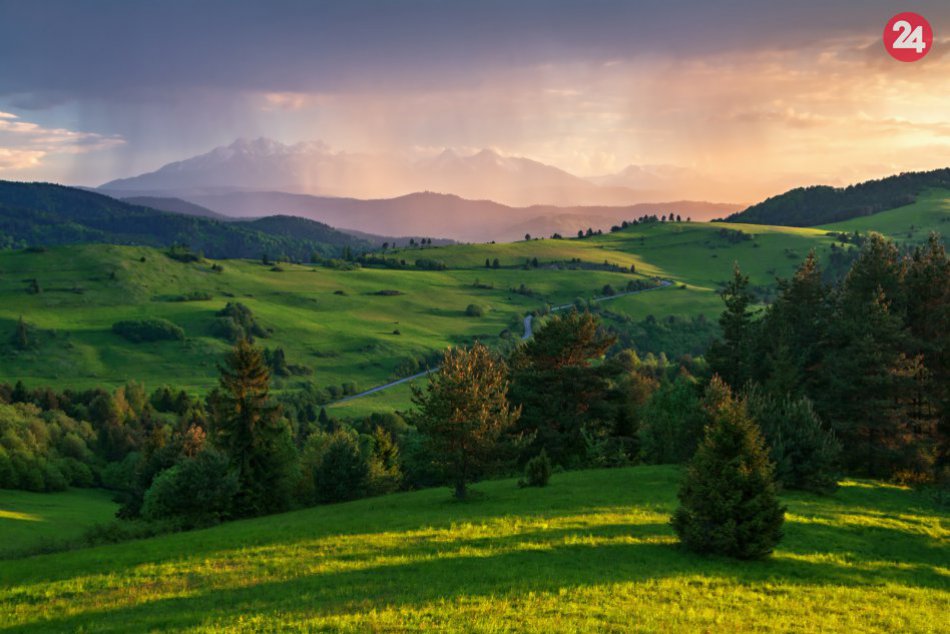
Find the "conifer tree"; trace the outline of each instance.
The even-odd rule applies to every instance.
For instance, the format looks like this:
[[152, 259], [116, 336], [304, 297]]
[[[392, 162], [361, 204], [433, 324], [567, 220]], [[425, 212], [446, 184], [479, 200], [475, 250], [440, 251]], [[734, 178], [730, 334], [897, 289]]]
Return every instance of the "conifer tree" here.
[[710, 346], [707, 356], [711, 369], [720, 376], [727, 384], [737, 389], [741, 388], [751, 376], [750, 361], [750, 349], [752, 329], [752, 314], [750, 308], [753, 298], [749, 288], [749, 277], [742, 274], [738, 264], [735, 264], [733, 277], [720, 294], [726, 307], [719, 320], [723, 338], [715, 342]]
[[220, 367], [220, 389], [210, 398], [217, 444], [223, 449], [238, 472], [239, 487], [235, 502], [235, 510], [238, 515], [248, 516], [283, 510], [289, 505], [291, 491], [297, 465], [291, 430], [288, 422], [283, 418], [280, 406], [271, 403], [269, 392], [269, 372], [261, 350], [242, 338], [228, 355], [225, 366]]
[[679, 493], [680, 506], [673, 515], [672, 524], [684, 546], [697, 552], [718, 554], [744, 559], [756, 559], [768, 556], [782, 537], [784, 510], [777, 499], [773, 465], [769, 459], [768, 450], [756, 424], [747, 413], [745, 401], [735, 398], [718, 377], [714, 377], [711, 388], [716, 394], [710, 402], [720, 401], [712, 423], [707, 427], [704, 439], [690, 463]]

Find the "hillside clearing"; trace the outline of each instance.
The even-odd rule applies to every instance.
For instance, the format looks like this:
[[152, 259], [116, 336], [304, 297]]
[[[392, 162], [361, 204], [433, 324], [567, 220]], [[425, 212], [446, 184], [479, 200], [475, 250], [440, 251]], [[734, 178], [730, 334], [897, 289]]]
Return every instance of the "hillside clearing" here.
[[673, 630], [935, 632], [950, 605], [950, 558], [947, 518], [913, 490], [865, 481], [847, 481], [836, 496], [787, 495], [786, 537], [770, 561], [744, 562], [697, 556], [679, 549], [668, 524], [680, 471], [669, 466], [558, 473], [546, 489], [517, 489], [513, 480], [488, 481], [476, 487], [484, 496], [468, 503], [453, 502], [444, 488], [405, 493], [233, 523], [211, 529], [6, 563], [0, 571], [0, 608], [7, 626], [23, 631], [76, 630], [103, 632], [175, 628], [193, 631], [311, 630], [358, 631], [426, 628], [453, 631], [661, 631]]

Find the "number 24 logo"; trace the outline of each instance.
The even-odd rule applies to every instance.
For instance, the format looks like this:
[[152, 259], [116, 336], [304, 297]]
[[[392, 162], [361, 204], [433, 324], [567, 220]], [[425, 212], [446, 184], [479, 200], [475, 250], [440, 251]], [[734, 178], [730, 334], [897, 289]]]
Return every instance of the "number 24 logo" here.
[[923, 52], [927, 45], [923, 37], [923, 27], [919, 25], [914, 28], [907, 20], [899, 20], [893, 24], [892, 30], [896, 32], [901, 30], [901, 33], [894, 42], [892, 46], [896, 49], [913, 49], [918, 53]]

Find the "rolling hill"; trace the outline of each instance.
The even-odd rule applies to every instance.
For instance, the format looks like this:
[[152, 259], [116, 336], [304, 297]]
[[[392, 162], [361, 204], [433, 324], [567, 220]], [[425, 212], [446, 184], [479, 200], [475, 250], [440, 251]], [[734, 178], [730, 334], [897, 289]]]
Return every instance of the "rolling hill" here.
[[211, 218], [167, 212], [125, 202], [94, 192], [52, 184], [0, 181], [0, 246], [47, 246], [83, 243], [104, 243], [166, 247], [181, 243], [212, 257], [259, 257], [266, 253], [308, 260], [314, 252], [324, 256], [338, 255], [344, 246], [361, 249], [371, 248], [369, 243], [316, 222], [299, 219], [272, 219], [257, 226], [224, 222]]
[[912, 489], [866, 481], [845, 481], [836, 495], [786, 494], [781, 501], [788, 506], [784, 539], [768, 561], [752, 562], [696, 555], [678, 547], [669, 522], [680, 472], [676, 467], [639, 467], [558, 473], [545, 489], [519, 489], [513, 479], [484, 482], [475, 487], [484, 496], [467, 503], [452, 502], [446, 489], [430, 489], [313, 508], [155, 538], [4, 562], [0, 569], [0, 607], [5, 627], [24, 632], [57, 631], [397, 631], [401, 630], [478, 631], [789, 631], [934, 632], [946, 613], [948, 517], [927, 496]]
[[521, 239], [526, 234], [547, 236], [557, 231], [567, 235], [589, 227], [606, 230], [612, 225], [644, 215], [676, 213], [698, 220], [723, 215], [740, 208], [738, 205], [689, 201], [646, 203], [619, 207], [597, 206], [570, 207], [537, 205], [529, 207], [512, 207], [488, 200], [470, 200], [455, 195], [421, 192], [390, 199], [368, 200], [273, 192], [240, 192], [183, 194], [186, 199], [226, 216], [239, 217], [257, 217], [276, 214], [301, 216], [345, 230], [352, 230], [385, 235], [419, 235], [477, 242]]
[[950, 189], [950, 167], [926, 172], [909, 172], [877, 180], [873, 180], [841, 188], [818, 186], [794, 189], [766, 200], [728, 217], [727, 221], [731, 222], [805, 227], [823, 225], [871, 215], [884, 211], [912, 204], [923, 191], [933, 188]]

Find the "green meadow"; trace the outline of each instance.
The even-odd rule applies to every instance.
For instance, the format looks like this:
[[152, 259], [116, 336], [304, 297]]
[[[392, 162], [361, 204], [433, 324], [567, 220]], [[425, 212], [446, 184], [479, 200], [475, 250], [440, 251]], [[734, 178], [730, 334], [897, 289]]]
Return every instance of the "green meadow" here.
[[950, 517], [912, 489], [864, 481], [845, 481], [835, 496], [787, 495], [786, 536], [770, 560], [747, 562], [695, 555], [680, 548], [668, 524], [681, 471], [671, 466], [557, 473], [547, 489], [518, 489], [512, 479], [477, 484], [478, 498], [466, 503], [453, 502], [445, 488], [403, 493], [231, 523], [210, 529], [7, 562], [0, 566], [0, 611], [5, 628], [21, 631], [125, 632], [170, 629], [193, 631], [386, 631], [422, 628], [444, 631], [609, 631], [940, 632], [950, 605]]
[[111, 521], [119, 505], [112, 501], [113, 493], [98, 489], [76, 489], [54, 493], [37, 493], [14, 490], [0, 489], [0, 558], [47, 546], [51, 547], [81, 536], [90, 526]]
[[913, 204], [890, 210], [823, 226], [822, 229], [831, 231], [858, 232], [876, 231], [889, 237], [900, 243], [917, 243], [926, 239], [931, 231], [937, 231], [946, 239], [950, 238], [950, 191], [937, 189], [921, 193]]
[[[289, 363], [309, 368], [313, 374], [277, 379], [276, 390], [292, 389], [306, 381], [321, 387], [348, 383], [359, 392], [408, 374], [407, 368], [449, 346], [478, 340], [498, 346], [501, 335], [521, 336], [523, 315], [536, 309], [599, 297], [607, 284], [620, 293], [630, 282], [656, 276], [675, 283], [666, 289], [609, 299], [602, 306], [635, 319], [704, 315], [713, 321], [722, 308], [717, 292], [737, 262], [756, 287], [769, 288], [777, 277], [789, 277], [810, 250], [827, 259], [833, 239], [828, 230], [879, 229], [898, 238], [912, 223], [914, 239], [924, 239], [929, 231], [950, 227], [947, 192], [931, 191], [914, 205], [818, 229], [720, 223], [660, 223], [633, 225], [621, 231], [582, 239], [538, 239], [501, 244], [473, 244], [388, 251], [385, 255], [412, 264], [421, 257], [444, 262], [446, 270], [364, 268], [346, 271], [316, 266], [281, 263], [276, 267], [249, 260], [221, 260], [222, 273], [212, 269], [213, 261], [181, 263], [152, 248], [94, 245], [51, 248], [44, 252], [0, 252], [0, 381], [64, 388], [115, 387], [133, 378], [151, 390], [166, 383], [200, 395], [215, 385], [219, 360], [231, 344], [211, 334], [216, 314], [228, 302], [243, 302], [270, 334], [259, 342], [269, 348], [283, 348]], [[111, 332], [116, 320], [164, 318], [184, 328], [185, 340], [134, 344]], [[340, 403], [336, 408], [354, 415], [408, 405], [409, 387], [404, 385], [361, 402]], [[33, 329], [32, 348], [20, 352], [8, 343], [21, 316]], [[172, 301], [195, 291], [212, 297], [201, 301]], [[482, 307], [482, 317], [467, 316], [465, 309], [472, 304]], [[27, 293], [35, 278], [42, 292]], [[497, 258], [500, 268], [484, 267]]]

